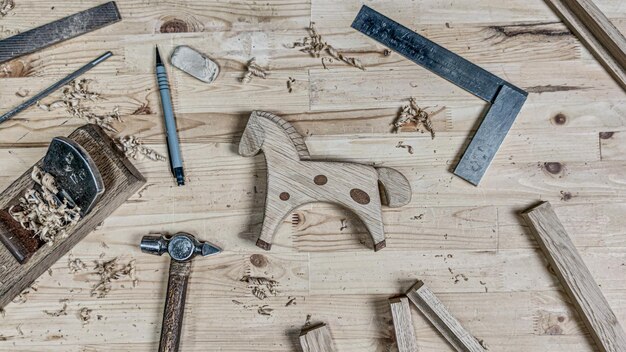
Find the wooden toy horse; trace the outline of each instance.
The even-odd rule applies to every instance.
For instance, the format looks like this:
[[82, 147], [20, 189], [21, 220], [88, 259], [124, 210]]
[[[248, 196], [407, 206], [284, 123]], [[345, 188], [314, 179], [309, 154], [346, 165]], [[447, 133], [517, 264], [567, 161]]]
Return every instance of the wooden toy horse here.
[[382, 219], [381, 202], [391, 207], [399, 207], [407, 204], [411, 198], [411, 191], [409, 183], [403, 175], [394, 169], [383, 167], [375, 167], [361, 164], [344, 162], [312, 161], [310, 155], [302, 137], [290, 123], [271, 113], [258, 111], [254, 111], [250, 117], [239, 146], [239, 154], [248, 157], [256, 155], [262, 149], [267, 163], [267, 193], [265, 207], [265, 215], [261, 234], [256, 244], [266, 250], [270, 249], [274, 234], [283, 219], [301, 205], [314, 202], [327, 202], [337, 204], [353, 212], [363, 223], [373, 238], [374, 250], [378, 251], [386, 246]]

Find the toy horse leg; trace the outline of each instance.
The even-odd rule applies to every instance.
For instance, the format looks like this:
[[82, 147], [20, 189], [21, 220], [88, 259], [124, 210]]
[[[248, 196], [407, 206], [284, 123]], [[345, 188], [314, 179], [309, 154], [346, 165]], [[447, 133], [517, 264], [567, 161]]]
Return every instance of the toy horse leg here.
[[368, 211], [360, 207], [354, 207], [350, 210], [352, 210], [366, 227], [369, 233], [372, 238], [374, 245], [374, 250], [378, 251], [386, 247], [386, 239], [383, 226], [382, 215], [382, 211], [380, 208], [380, 206], [374, 214], [371, 213], [371, 209]]
[[265, 250], [270, 250], [272, 245], [273, 239], [277, 229], [288, 214], [292, 211], [293, 207], [287, 202], [276, 203], [278, 202], [271, 200], [267, 199], [266, 202], [266, 209], [260, 237], [258, 239], [256, 243], [257, 246]]

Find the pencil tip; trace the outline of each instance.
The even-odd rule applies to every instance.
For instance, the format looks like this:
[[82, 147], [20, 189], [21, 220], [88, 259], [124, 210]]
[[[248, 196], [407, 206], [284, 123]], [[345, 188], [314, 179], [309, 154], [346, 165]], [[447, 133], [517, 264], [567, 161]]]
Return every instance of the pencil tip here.
[[155, 46], [156, 52], [156, 65], [162, 65], [162, 62], [159, 51], [158, 46]]

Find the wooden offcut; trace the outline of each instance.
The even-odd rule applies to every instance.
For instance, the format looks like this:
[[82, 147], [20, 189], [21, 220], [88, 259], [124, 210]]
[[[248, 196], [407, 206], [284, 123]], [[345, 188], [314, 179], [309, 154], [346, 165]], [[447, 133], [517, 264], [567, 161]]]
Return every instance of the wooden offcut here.
[[553, 9], [576, 35], [594, 55], [605, 68], [626, 91], [626, 39], [624, 36], [591, 0], [546, 0]]
[[385, 167], [375, 167], [356, 163], [317, 161], [312, 160], [307, 147], [302, 137], [290, 123], [275, 115], [268, 112], [254, 111], [251, 115], [239, 145], [239, 155], [252, 157], [262, 150], [267, 164], [267, 192], [263, 227], [256, 245], [269, 251], [276, 230], [283, 220], [297, 208], [305, 204], [316, 202], [326, 202], [339, 205], [355, 214], [363, 223], [373, 239], [374, 249], [378, 251], [386, 246], [382, 217], [381, 203], [393, 207], [398, 207], [408, 204], [411, 198], [411, 190], [409, 182], [401, 173], [394, 169]]
[[[115, 146], [113, 140], [106, 135], [101, 128], [95, 125], [87, 125], [74, 131], [69, 137], [83, 147], [92, 158], [103, 178], [105, 191], [90, 213], [80, 220], [76, 226], [71, 230], [66, 238], [56, 240], [53, 245], [43, 245], [34, 253], [26, 263], [21, 264], [4, 245], [0, 245], [0, 277], [0, 308], [3, 307], [30, 285], [53, 264], [102, 222], [125, 201], [145, 184], [146, 180], [122, 154]], [[33, 187], [34, 183], [31, 177], [32, 166], [27, 171], [5, 190], [0, 195], [0, 209], [8, 209], [23, 194], [26, 189]], [[6, 219], [0, 227], [1, 237], [9, 237], [13, 236], [15, 225]], [[35, 165], [41, 167], [42, 159]]]
[[410, 310], [409, 301], [407, 297], [397, 297], [389, 299], [391, 313], [392, 315], [397, 347], [398, 347], [398, 352], [415, 352], [419, 351], [415, 334], [415, 330], [413, 325]]
[[626, 352], [626, 335], [618, 320], [574, 245], [572, 241], [549, 202], [544, 202], [523, 212], [522, 215], [554, 270], [565, 290], [578, 310], [582, 319], [590, 332], [599, 349], [603, 352]]
[[432, 324], [456, 351], [465, 352], [483, 352], [485, 350], [475, 337], [466, 330], [460, 323], [447, 309], [443, 304], [425, 284], [420, 280], [406, 292], [406, 296], [413, 302], [418, 309]]
[[333, 352], [337, 351], [328, 327], [327, 325], [323, 323], [302, 329], [300, 336], [300, 342], [303, 352]]

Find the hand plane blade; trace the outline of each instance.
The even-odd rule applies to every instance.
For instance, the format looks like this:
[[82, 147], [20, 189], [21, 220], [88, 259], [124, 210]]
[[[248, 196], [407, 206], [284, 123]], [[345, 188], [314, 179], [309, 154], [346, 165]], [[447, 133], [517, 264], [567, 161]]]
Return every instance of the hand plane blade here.
[[104, 186], [101, 174], [94, 162], [84, 148], [74, 141], [64, 137], [55, 137], [52, 141], [46, 154], [43, 160], [42, 170], [50, 174], [54, 177], [59, 189], [59, 196], [76, 206], [80, 208], [81, 216], [85, 216], [93, 207], [104, 192]]

